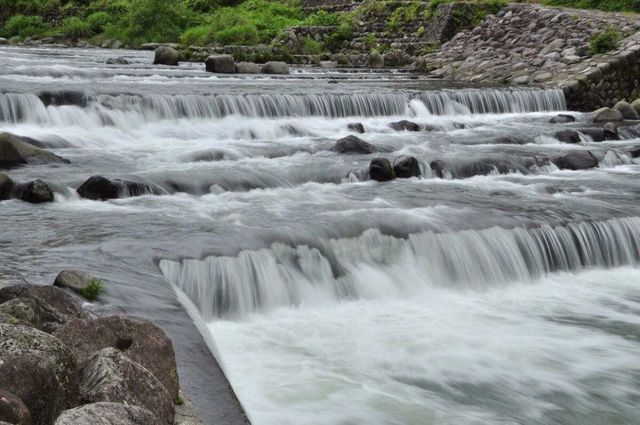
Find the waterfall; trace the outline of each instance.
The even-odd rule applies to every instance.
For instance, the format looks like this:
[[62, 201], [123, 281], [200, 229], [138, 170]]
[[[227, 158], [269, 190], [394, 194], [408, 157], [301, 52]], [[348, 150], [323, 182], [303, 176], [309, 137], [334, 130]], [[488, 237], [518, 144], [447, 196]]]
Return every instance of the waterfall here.
[[141, 122], [185, 118], [194, 119], [219, 118], [231, 115], [269, 118], [299, 116], [345, 117], [352, 116], [387, 116], [404, 114], [411, 101], [417, 100], [423, 103], [430, 113], [439, 115], [555, 111], [567, 109], [562, 90], [526, 90], [469, 89], [453, 91], [448, 90], [413, 93], [361, 94], [229, 94], [207, 95], [108, 95], [84, 96], [86, 106], [71, 104], [51, 104], [50, 98], [65, 98], [64, 93], [58, 95], [47, 92], [39, 97], [33, 94], [0, 93], [0, 122], [31, 122], [41, 124], [48, 124], [105, 126]]
[[637, 264], [640, 259], [640, 216], [597, 222], [572, 223], [565, 226], [505, 229], [498, 227], [449, 233], [428, 232], [411, 235], [406, 239], [383, 235], [377, 230], [369, 230], [357, 238], [324, 240], [314, 247], [304, 245], [293, 247], [277, 243], [266, 249], [241, 251], [237, 257], [211, 256], [202, 260], [188, 259], [181, 261], [161, 260], [160, 267], [166, 278], [188, 296], [198, 308], [205, 319], [220, 317], [241, 317], [254, 312], [267, 311], [281, 306], [304, 305], [348, 299], [401, 296], [418, 290], [426, 285], [478, 288], [517, 281], [531, 281], [546, 273], [557, 271], [575, 271], [589, 267], [612, 267]]

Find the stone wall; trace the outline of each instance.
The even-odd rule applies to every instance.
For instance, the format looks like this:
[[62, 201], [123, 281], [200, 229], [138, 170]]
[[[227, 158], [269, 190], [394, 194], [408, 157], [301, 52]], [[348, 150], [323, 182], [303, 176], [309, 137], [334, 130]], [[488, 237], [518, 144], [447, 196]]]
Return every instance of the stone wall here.
[[[421, 57], [416, 64], [416, 70], [427, 72], [434, 77], [476, 82], [552, 87], [564, 88], [570, 109], [587, 110], [614, 103], [618, 100], [635, 98], [639, 96], [637, 71], [640, 60], [638, 51], [640, 47], [640, 19], [633, 15], [569, 9], [552, 8], [528, 4], [513, 4], [486, 18], [479, 26], [467, 31], [462, 31], [442, 46], [442, 51]], [[610, 27], [616, 28], [623, 36], [618, 49], [604, 54], [592, 55], [589, 48], [589, 39]]]

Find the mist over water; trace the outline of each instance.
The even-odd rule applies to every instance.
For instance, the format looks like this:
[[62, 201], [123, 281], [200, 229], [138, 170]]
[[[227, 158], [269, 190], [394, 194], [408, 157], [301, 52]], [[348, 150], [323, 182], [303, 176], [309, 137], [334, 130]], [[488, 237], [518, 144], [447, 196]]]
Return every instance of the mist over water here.
[[[561, 91], [466, 87], [389, 72], [337, 72], [301, 67], [287, 77], [210, 75], [193, 63], [174, 68], [152, 66], [149, 52], [122, 52], [133, 65], [104, 66], [112, 51], [0, 48], [0, 129], [33, 139], [72, 162], [68, 165], [35, 165], [8, 171], [15, 181], [42, 178], [56, 187], [56, 203], [37, 207], [13, 200], [0, 203], [4, 225], [0, 241], [0, 273], [16, 271], [33, 280], [45, 280], [63, 266], [87, 269], [111, 282], [109, 303], [116, 310], [133, 311], [175, 328], [174, 342], [187, 358], [194, 338], [175, 317], [185, 307], [225, 371], [254, 424], [465, 424], [564, 425], [637, 424], [640, 420], [640, 253], [639, 160], [633, 155], [640, 142], [631, 132], [621, 141], [595, 142], [586, 136], [580, 145], [562, 144], [552, 136], [558, 129], [589, 127], [584, 115], [568, 111], [578, 119], [574, 124], [549, 124], [549, 119], [567, 108]], [[145, 183], [152, 189], [146, 195], [103, 202], [83, 200], [73, 190], [95, 174]], [[380, 183], [369, 180], [367, 169], [373, 156], [395, 157], [413, 155], [419, 163], [423, 176]], [[330, 150], [336, 140], [350, 134], [350, 123], [362, 123], [366, 133], [358, 135], [380, 151], [372, 155], [341, 155]], [[598, 167], [581, 171], [559, 170], [550, 159], [573, 150], [590, 150], [598, 160]], [[194, 360], [182, 379], [207, 410], [206, 364]], [[388, 125], [404, 118], [426, 128], [420, 132], [394, 131]], [[431, 168], [437, 160], [441, 175]]]

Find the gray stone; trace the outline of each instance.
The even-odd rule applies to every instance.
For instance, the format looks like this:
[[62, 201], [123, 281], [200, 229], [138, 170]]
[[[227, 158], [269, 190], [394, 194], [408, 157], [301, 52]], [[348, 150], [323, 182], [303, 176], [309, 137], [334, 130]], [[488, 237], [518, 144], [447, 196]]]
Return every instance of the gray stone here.
[[602, 122], [621, 121], [623, 118], [622, 113], [618, 110], [610, 108], [604, 107], [593, 112], [593, 121], [598, 122]]
[[394, 162], [393, 168], [396, 178], [402, 178], [419, 177], [421, 173], [419, 164], [416, 158], [411, 156], [402, 156], [397, 158]]
[[257, 74], [261, 72], [261, 66], [255, 63], [251, 62], [237, 62], [239, 63], [235, 63], [235, 69], [236, 73], [243, 74]]
[[555, 117], [551, 118], [549, 122], [554, 124], [567, 123], [574, 122], [576, 121], [574, 116], [566, 114], [560, 114]]
[[545, 55], [551, 52], [560, 51], [565, 44], [565, 41], [562, 39], [555, 39], [546, 46], [540, 51], [540, 55], [544, 56]]
[[553, 162], [561, 169], [578, 170], [593, 168], [598, 166], [598, 160], [590, 151], [573, 151], [555, 159]]
[[393, 180], [395, 176], [394, 170], [390, 161], [386, 158], [379, 157], [371, 160], [369, 168], [369, 174], [371, 179], [376, 181], [383, 182]]
[[570, 55], [562, 58], [562, 61], [567, 64], [574, 64], [579, 62], [582, 60], [581, 57], [580, 57], [576, 55]]
[[370, 154], [376, 152], [377, 150], [375, 146], [353, 135], [348, 136], [338, 140], [331, 150], [338, 153], [345, 154]]
[[338, 67], [338, 63], [335, 61], [320, 61], [320, 67], [326, 69], [334, 69]]
[[264, 64], [261, 71], [265, 74], [280, 74], [289, 75], [289, 65], [284, 62], [271, 61]]
[[552, 74], [548, 72], [544, 72], [537, 74], [534, 78], [534, 82], [543, 82], [547, 81], [552, 78]]
[[94, 277], [87, 273], [79, 271], [69, 270], [64, 270], [59, 273], [54, 282], [54, 286], [65, 288], [82, 295], [92, 281], [96, 280]]
[[80, 398], [83, 403], [114, 402], [141, 407], [151, 411], [161, 423], [172, 425], [174, 417], [174, 407], [173, 400], [159, 380], [146, 368], [130, 359], [117, 349], [108, 347], [96, 352], [83, 362], [80, 375]]
[[0, 173], [0, 201], [5, 200], [10, 198], [12, 193], [15, 186], [14, 182], [8, 175], [4, 173]]
[[69, 163], [69, 161], [52, 153], [34, 146], [29, 139], [6, 133], [0, 133], [0, 168], [10, 168], [28, 164], [63, 163]]
[[638, 114], [640, 115], [640, 99], [637, 99], [631, 103], [631, 105]]
[[205, 61], [206, 71], [214, 73], [235, 73], [236, 69], [234, 59], [232, 55], [224, 54], [219, 55], [212, 55], [208, 57]]
[[29, 183], [16, 185], [13, 192], [14, 197], [23, 201], [34, 204], [49, 203], [54, 201], [54, 195], [52, 190], [49, 185], [40, 179], [37, 179]]
[[203, 425], [203, 421], [192, 402], [190, 401], [182, 391], [180, 391], [180, 398], [181, 402], [175, 408], [175, 425]]
[[12, 317], [16, 319], [22, 324], [28, 324], [38, 329], [42, 330], [43, 326], [43, 316], [44, 314], [37, 301], [30, 298], [15, 298], [0, 304], [0, 314]]
[[619, 101], [614, 105], [614, 109], [618, 110], [621, 114], [623, 119], [628, 120], [640, 120], [640, 116], [632, 105], [625, 101]]
[[5, 423], [19, 425], [32, 425], [32, 420], [31, 415], [26, 405], [17, 397], [10, 393], [0, 389], [0, 424], [4, 422]]
[[177, 66], [179, 63], [179, 54], [177, 50], [169, 46], [160, 46], [155, 50], [154, 65], [160, 65]]
[[362, 134], [366, 132], [362, 123], [349, 123], [347, 126], [349, 130]]
[[558, 140], [564, 143], [569, 143], [573, 144], [581, 142], [580, 136], [578, 132], [570, 129], [566, 129], [555, 133], [554, 137]]
[[421, 126], [413, 122], [406, 120], [400, 120], [402, 121], [393, 122], [389, 124], [389, 127], [396, 131], [405, 131], [416, 132], [421, 130], [422, 128]]
[[0, 381], [3, 390], [12, 394], [25, 404], [31, 414], [34, 425], [47, 425], [52, 423], [62, 411], [77, 405], [78, 397], [78, 378], [76, 370], [76, 361], [70, 350], [57, 338], [30, 327], [0, 324]]
[[136, 406], [127, 405], [119, 403], [103, 402], [89, 404], [65, 411], [59, 416], [54, 425], [157, 425], [161, 423], [149, 410]]
[[171, 341], [162, 330], [151, 322], [140, 320], [134, 320], [119, 316], [107, 316], [91, 320], [74, 320], [59, 328], [55, 333], [75, 354], [79, 362], [83, 362], [93, 353], [101, 349], [109, 347], [116, 348], [123, 352], [126, 356], [150, 370], [166, 388], [172, 400], [176, 400], [178, 396], [179, 382], [176, 366], [175, 355]]
[[617, 127], [614, 123], [608, 122], [604, 124], [603, 129], [603, 135], [605, 140], [618, 140], [620, 139]]
[[529, 80], [529, 76], [527, 75], [523, 75], [512, 79], [512, 83], [515, 84], [521, 85], [525, 85], [527, 84]]

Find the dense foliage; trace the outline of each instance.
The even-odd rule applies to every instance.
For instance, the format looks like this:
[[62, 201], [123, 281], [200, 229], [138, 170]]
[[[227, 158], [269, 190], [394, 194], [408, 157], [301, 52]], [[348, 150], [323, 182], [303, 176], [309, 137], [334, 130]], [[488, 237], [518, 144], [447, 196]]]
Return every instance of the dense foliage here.
[[640, 12], [640, 0], [543, 0], [543, 3], [550, 5], [586, 9], [595, 9], [613, 12]]

